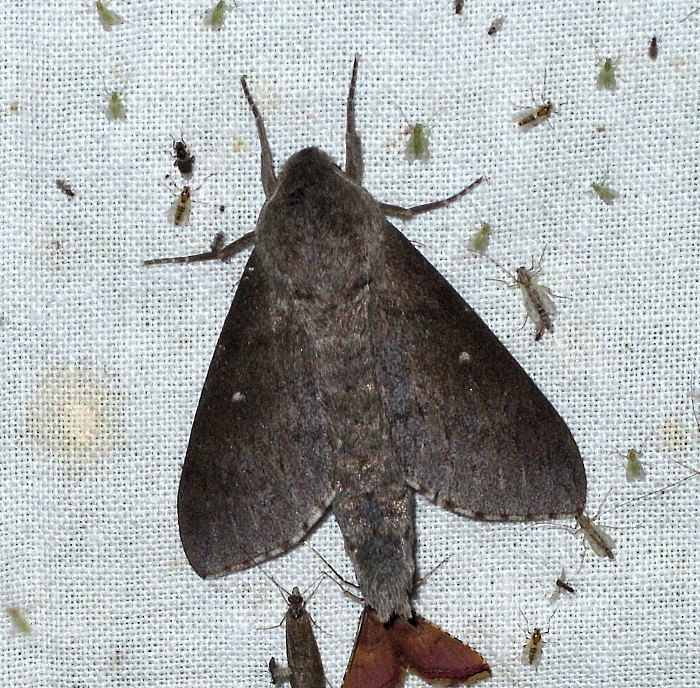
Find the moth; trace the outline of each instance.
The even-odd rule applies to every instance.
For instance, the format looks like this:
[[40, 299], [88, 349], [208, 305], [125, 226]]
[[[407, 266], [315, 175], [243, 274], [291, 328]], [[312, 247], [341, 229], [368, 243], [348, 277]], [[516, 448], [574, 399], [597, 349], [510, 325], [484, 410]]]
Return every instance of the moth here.
[[493, 36], [502, 28], [504, 21], [504, 17], [498, 17], [493, 20], [487, 31], [487, 35]]
[[657, 37], [653, 36], [649, 44], [648, 51], [649, 58], [653, 61], [657, 59], [658, 55], [658, 44]]
[[[447, 199], [407, 208], [377, 202], [361, 185], [363, 168], [360, 137], [355, 128], [356, 56], [348, 95], [345, 171], [319, 148], [304, 148], [290, 157], [277, 177], [264, 123], [243, 76], [241, 84], [254, 118], [261, 146], [261, 175], [266, 198], [255, 229], [233, 243], [193, 257], [148, 261], [154, 263], [225, 259], [254, 244], [221, 333], [200, 398], [181, 475], [178, 502], [179, 529], [185, 554], [197, 574], [213, 579], [264, 561], [296, 546], [329, 508], [340, 527], [366, 606], [358, 634], [380, 634], [379, 653], [392, 654], [406, 668], [424, 674], [439, 670], [441, 648], [458, 641], [414, 614], [411, 600], [415, 576], [414, 492], [458, 513], [486, 521], [547, 519], [580, 514], [585, 506], [586, 480], [582, 458], [566, 424], [512, 356], [466, 302], [385, 216], [407, 218], [451, 204], [468, 193], [481, 179]], [[475, 677], [489, 669], [481, 657], [461, 671]]]

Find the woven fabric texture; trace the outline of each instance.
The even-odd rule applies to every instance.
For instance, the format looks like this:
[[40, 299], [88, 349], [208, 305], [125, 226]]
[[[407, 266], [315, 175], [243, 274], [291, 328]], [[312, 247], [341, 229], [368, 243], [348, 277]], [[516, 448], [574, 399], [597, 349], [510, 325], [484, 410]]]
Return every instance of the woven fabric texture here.
[[[417, 561], [422, 574], [450, 557], [419, 589], [415, 609], [482, 653], [493, 668], [492, 686], [700, 686], [700, 545], [697, 479], [637, 502], [629, 501], [690, 474], [678, 461], [700, 468], [692, 391], [699, 388], [700, 257], [698, 173], [700, 13], [681, 21], [694, 7], [689, 2], [468, 2], [458, 17], [450, 0], [246, 0], [229, 11], [219, 32], [202, 22], [213, 0], [115, 0], [107, 5], [125, 21], [105, 32], [93, 3], [80, 0], [4, 1], [0, 7], [0, 167], [4, 184], [1, 226], [2, 457], [0, 461], [0, 596], [5, 608], [20, 608], [33, 628], [30, 636], [17, 631], [9, 616], [0, 632], [0, 685], [44, 688], [265, 686], [269, 656], [284, 660], [283, 598], [257, 568], [205, 583], [191, 571], [180, 546], [175, 505], [180, 470], [204, 375], [245, 261], [143, 268], [143, 259], [205, 251], [218, 231], [234, 238], [253, 229], [263, 200], [257, 135], [238, 81], [246, 73], [265, 118], [277, 166], [303, 146], [316, 145], [343, 162], [345, 102], [354, 53], [361, 54], [356, 115], [365, 151], [365, 187], [380, 201], [408, 206], [446, 197], [484, 174], [490, 180], [461, 203], [398, 225], [495, 331], [567, 421], [586, 461], [591, 514], [610, 489], [600, 522], [617, 542], [615, 562], [584, 553], [579, 536], [539, 524], [484, 524], [461, 518], [419, 499]], [[494, 226], [488, 254], [511, 271], [544, 253], [540, 281], [559, 295], [553, 331], [536, 343], [517, 291], [493, 280], [507, 279], [495, 263], [469, 252], [469, 240], [483, 221]], [[362, 607], [325, 581], [309, 603], [329, 680], [340, 687]], [[196, 159], [191, 224], [174, 228], [166, 216], [181, 180], [170, 156], [173, 137], [183, 136]], [[264, 567], [286, 588], [312, 586], [323, 566], [312, 552], [301, 546]], [[348, 579], [353, 574], [332, 516], [310, 538], [314, 545]], [[429, 126], [431, 159], [409, 164], [404, 156], [406, 125], [418, 121]], [[550, 122], [520, 133], [511, 116], [534, 101], [554, 103]], [[520, 662], [527, 627], [549, 630], [539, 671]], [[627, 483], [622, 452], [639, 449], [648, 474], [645, 483]], [[617, 90], [595, 88], [604, 58], [617, 63]], [[563, 567], [578, 594], [548, 602]], [[611, 206], [592, 193], [591, 184], [603, 181], [620, 195]], [[117, 91], [126, 119], [107, 119], [109, 93]], [[647, 45], [657, 35], [659, 56], [652, 62]], [[56, 187], [59, 178], [76, 192], [71, 199]], [[493, 37], [486, 30], [500, 16], [504, 25]]]

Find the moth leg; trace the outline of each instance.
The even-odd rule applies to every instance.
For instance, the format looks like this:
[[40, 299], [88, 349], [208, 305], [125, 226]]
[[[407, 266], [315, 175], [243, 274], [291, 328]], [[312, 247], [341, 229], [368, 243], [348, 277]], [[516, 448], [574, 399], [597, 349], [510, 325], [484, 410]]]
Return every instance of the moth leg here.
[[237, 254], [255, 245], [255, 232], [251, 231], [226, 246], [222, 245], [224, 241], [224, 237], [223, 233], [217, 234], [212, 242], [211, 250], [203, 253], [188, 256], [154, 259], [143, 261], [142, 265], [147, 266], [165, 264], [182, 263], [203, 262], [211, 260], [220, 260], [225, 262]]
[[345, 174], [358, 184], [362, 183], [363, 172], [362, 147], [360, 136], [356, 130], [355, 121], [355, 96], [357, 76], [360, 56], [355, 55], [347, 103], [346, 146], [346, 155]]
[[247, 101], [254, 117], [261, 147], [261, 179], [266, 198], [270, 198], [277, 188], [278, 182], [275, 174], [273, 158], [262, 116], [248, 88], [246, 77], [242, 76], [240, 81]]
[[460, 199], [484, 182], [487, 181], [487, 177], [481, 177], [459, 192], [445, 199], [409, 208], [405, 208], [390, 204], [380, 203], [380, 208], [385, 215], [396, 217], [406, 220], [410, 220], [417, 215], [438, 209], [443, 208]]

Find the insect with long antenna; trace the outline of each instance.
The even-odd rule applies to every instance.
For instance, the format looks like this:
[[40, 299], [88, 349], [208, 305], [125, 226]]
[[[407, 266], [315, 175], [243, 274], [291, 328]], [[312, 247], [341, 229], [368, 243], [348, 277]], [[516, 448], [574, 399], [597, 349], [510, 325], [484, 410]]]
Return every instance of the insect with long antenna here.
[[630, 447], [626, 453], [618, 452], [616, 453], [626, 459], [625, 465], [626, 469], [626, 480], [631, 483], [636, 482], [642, 482], [646, 480], [646, 474], [644, 466], [639, 458], [641, 452]]
[[206, 13], [203, 21], [205, 25], [210, 27], [214, 31], [220, 31], [224, 24], [226, 15], [232, 8], [223, 1], [225, 0], [218, 0]]
[[102, 79], [107, 99], [107, 105], [104, 111], [107, 119], [111, 121], [118, 120], [126, 120], [126, 108], [124, 104], [123, 95], [124, 87], [123, 85], [121, 90], [108, 89], [103, 77]]
[[[543, 651], [543, 646], [545, 643], [542, 636], [549, 633], [549, 629], [543, 631], [540, 627], [536, 627], [531, 631], [525, 631], [528, 635], [528, 641], [523, 648], [521, 659], [522, 664], [526, 666], [532, 666], [536, 671], [542, 661]], [[529, 623], [521, 609], [520, 612], [529, 628]], [[549, 623], [556, 612], [556, 609], [550, 616], [547, 623]]]
[[523, 266], [519, 267], [514, 274], [509, 271], [500, 263], [489, 256], [485, 256], [511, 278], [512, 282], [496, 279], [491, 280], [504, 283], [510, 288], [519, 287], [526, 311], [526, 315], [523, 328], [529, 318], [535, 324], [535, 340], [539, 341], [545, 331], [553, 331], [553, 325], [552, 321], [556, 313], [556, 306], [552, 297], [557, 297], [550, 288], [538, 283], [538, 279], [542, 273], [541, 263], [546, 249], [546, 244], [536, 265], [533, 257], [530, 269]]
[[533, 106], [521, 110], [513, 116], [513, 121], [515, 121], [520, 131], [525, 132], [529, 131], [540, 124], [546, 121], [551, 125], [548, 118], [553, 114], [558, 114], [554, 108], [553, 101], [545, 97], [547, 74], [545, 69], [542, 92], [539, 103], [535, 98], [531, 88], [531, 94], [533, 102]]

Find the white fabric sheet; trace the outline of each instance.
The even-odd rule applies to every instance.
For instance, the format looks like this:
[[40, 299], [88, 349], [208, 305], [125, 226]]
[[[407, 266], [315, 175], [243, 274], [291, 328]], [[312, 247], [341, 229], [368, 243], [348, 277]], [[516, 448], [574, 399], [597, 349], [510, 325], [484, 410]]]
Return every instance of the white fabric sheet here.
[[[458, 18], [450, 0], [247, 1], [229, 13], [220, 33], [202, 25], [211, 0], [115, 0], [109, 5], [125, 22], [106, 33], [93, 6], [80, 0], [5, 1], [0, 8], [0, 164], [4, 186], [1, 225], [3, 383], [0, 538], [2, 604], [23, 609], [34, 633], [0, 632], [0, 684], [10, 686], [263, 687], [270, 655], [285, 658], [281, 620], [285, 602], [258, 569], [205, 583], [192, 572], [179, 545], [175, 505], [180, 468], [207, 366], [244, 262], [143, 269], [142, 259], [203, 251], [218, 230], [235, 237], [253, 228], [262, 200], [256, 130], [238, 83], [245, 72], [264, 113], [277, 166], [302, 146], [315, 145], [344, 160], [344, 108], [353, 54], [361, 53], [357, 113], [366, 159], [365, 187], [379, 200], [408, 206], [447, 196], [484, 173], [490, 179], [466, 201], [400, 226], [459, 290], [514, 354], [569, 423], [588, 466], [590, 512], [611, 488], [602, 521], [619, 544], [615, 562], [599, 559], [566, 532], [535, 525], [481, 524], [419, 501], [417, 562], [422, 572], [451, 557], [420, 589], [415, 609], [480, 651], [493, 666], [492, 686], [699, 686], [700, 576], [697, 481], [613, 511], [612, 507], [688, 474], [676, 461], [699, 467], [697, 425], [689, 392], [700, 384], [697, 349], [700, 313], [698, 266], [699, 14], [679, 22], [694, 6], [686, 2], [469, 2]], [[495, 227], [489, 254], [513, 270], [547, 247], [542, 282], [561, 295], [554, 331], [536, 343], [516, 291], [490, 280], [504, 276], [493, 263], [467, 253], [467, 241], [482, 220]], [[325, 582], [310, 603], [329, 681], [340, 686], [361, 607]], [[163, 176], [179, 179], [168, 152], [181, 132], [197, 158], [191, 225], [174, 229], [165, 216], [175, 193]], [[286, 587], [312, 585], [322, 565], [303, 546], [265, 567]], [[408, 165], [402, 154], [404, 121], [398, 105], [412, 122], [431, 120], [431, 161]], [[540, 95], [546, 69], [546, 94], [558, 111], [547, 124], [522, 135], [510, 117]], [[312, 537], [313, 544], [348, 577], [353, 577], [336, 524], [330, 517]], [[539, 672], [519, 663], [526, 636], [520, 611], [549, 632]], [[649, 477], [644, 485], [627, 484], [621, 450], [640, 449]], [[612, 93], [595, 89], [600, 58], [619, 58], [619, 89]], [[547, 600], [564, 565], [578, 594], [552, 609]], [[107, 121], [105, 90], [122, 90], [126, 121]], [[605, 177], [620, 196], [611, 208], [589, 193], [590, 184]], [[55, 187], [57, 177], [69, 182], [77, 195], [70, 200]], [[651, 35], [658, 35], [659, 57], [654, 63], [646, 53]], [[505, 21], [493, 38], [486, 29], [498, 15]]]

